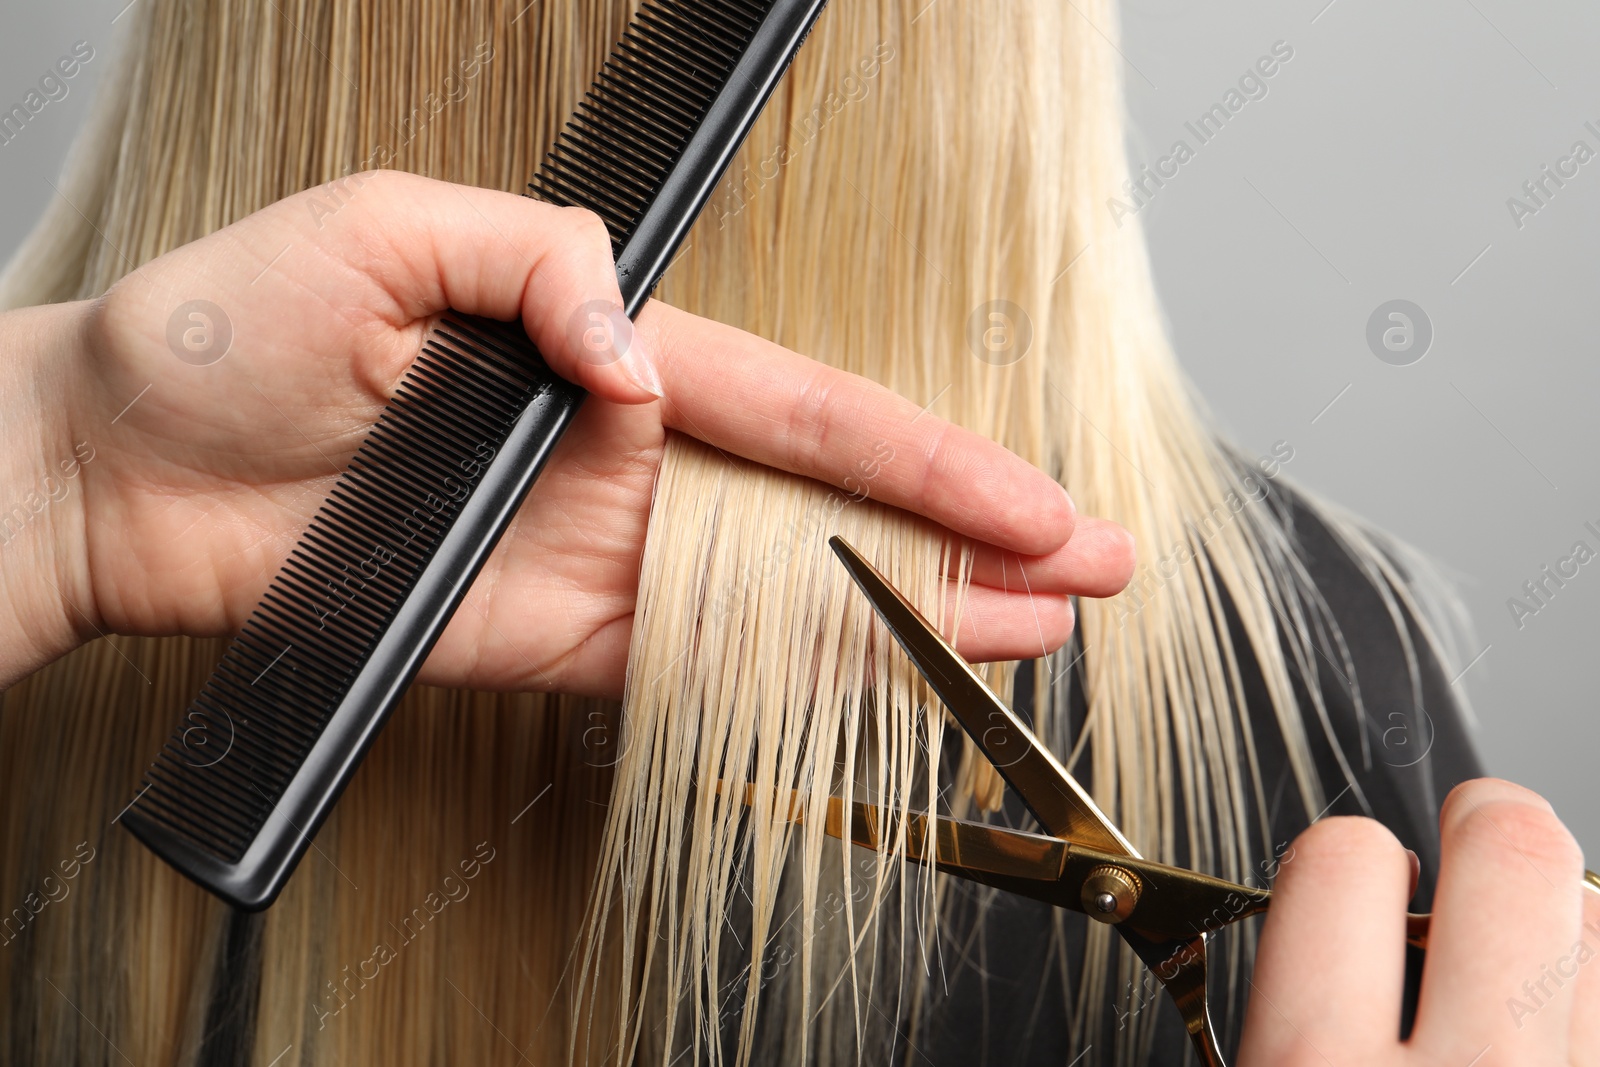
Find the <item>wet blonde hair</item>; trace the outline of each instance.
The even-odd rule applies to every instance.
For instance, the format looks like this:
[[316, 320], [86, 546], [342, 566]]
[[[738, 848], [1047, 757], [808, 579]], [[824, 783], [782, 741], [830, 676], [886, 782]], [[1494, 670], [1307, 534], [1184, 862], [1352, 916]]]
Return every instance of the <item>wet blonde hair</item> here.
[[[738, 461], [685, 437], [670, 440], [645, 548], [623, 718], [610, 705], [555, 696], [412, 691], [278, 903], [261, 918], [235, 917], [110, 826], [173, 722], [221, 653], [218, 641], [102, 639], [14, 687], [0, 719], [0, 781], [7, 802], [0, 891], [18, 901], [82, 841], [93, 847], [70, 896], [26, 924], [0, 972], [13, 1060], [32, 1062], [408, 1063], [621, 1058], [855, 1059], [873, 1027], [914, 1019], [924, 971], [916, 947], [939, 909], [928, 882], [903, 877], [892, 847], [866, 861], [821, 835], [820, 798], [837, 789], [894, 810], [938, 803], [941, 724], [824, 547], [840, 531], [931, 611], [965, 558], [922, 522], [872, 501], [872, 478], [893, 450], [866, 455], [843, 492]], [[1080, 659], [1042, 662], [1037, 728], [1080, 766], [1102, 806], [1144, 853], [1240, 879], [1271, 846], [1249, 814], [1264, 807], [1251, 727], [1240, 708], [1240, 658], [1259, 662], [1304, 810], [1324, 806], [1301, 710], [1290, 673], [1316, 671], [1310, 640], [1320, 615], [1278, 522], [1212, 435], [1166, 345], [1138, 222], [1107, 211], [1125, 178], [1114, 13], [1110, 0], [1002, 4], [885, 0], [828, 9], [657, 295], [885, 383], [939, 415], [987, 434], [1059, 478], [1082, 509], [1131, 529], [1147, 559], [1179, 563], [1137, 575], [1132, 595], [1077, 605]], [[520, 189], [621, 29], [630, 4], [462, 0], [146, 0], [126, 13], [128, 39], [48, 213], [4, 276], [5, 306], [95, 296], [131, 268], [296, 191], [336, 179], [373, 161], [465, 184]], [[1126, 996], [1135, 961], [1092, 923], [1084, 972], [1067, 1010], [1079, 1047], [1103, 1042], [1101, 1005]], [[993, 810], [1000, 781], [967, 751], [941, 808]], [[1128, 1061], [1149, 1041], [1153, 1005], [1114, 1044]], [[1088, 716], [1079, 737], [1065, 735], [1067, 685], [1080, 686]], [[774, 971], [770, 950], [796, 913], [786, 964]], [[716, 779], [756, 785], [749, 810]], [[792, 789], [809, 817], [798, 827], [785, 816]], [[1388, 565], [1357, 536], [1356, 549], [1376, 572]]]

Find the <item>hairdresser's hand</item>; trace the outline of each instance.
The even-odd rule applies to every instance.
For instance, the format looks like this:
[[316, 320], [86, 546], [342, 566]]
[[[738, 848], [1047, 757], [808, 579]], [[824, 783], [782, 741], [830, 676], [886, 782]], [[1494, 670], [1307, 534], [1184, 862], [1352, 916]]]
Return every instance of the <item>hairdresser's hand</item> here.
[[1584, 861], [1576, 842], [1542, 798], [1512, 783], [1485, 778], [1454, 789], [1441, 813], [1442, 857], [1416, 1025], [1409, 1042], [1399, 1041], [1404, 959], [1404, 915], [1412, 890], [1408, 856], [1393, 836], [1373, 820], [1330, 817], [1302, 834], [1281, 867], [1257, 959], [1239, 1060], [1242, 1067], [1327, 1064], [1384, 1067], [1401, 1064], [1434, 1067], [1546, 1067], [1600, 1064], [1600, 895], [1579, 887]]
[[[486, 688], [546, 688], [616, 695], [621, 689], [651, 494], [669, 428], [694, 435], [727, 452], [841, 486], [882, 441], [895, 453], [872, 481], [872, 495], [982, 543], [975, 608], [991, 623], [965, 646], [973, 658], [1026, 657], [1063, 644], [1072, 621], [1065, 594], [1109, 595], [1125, 584], [1132, 548], [1120, 527], [1083, 518], [1048, 477], [987, 440], [949, 425], [904, 398], [739, 331], [655, 303], [648, 307], [622, 360], [598, 360], [584, 346], [591, 310], [620, 302], [608, 242], [593, 215], [387, 171], [297, 195], [146, 265], [95, 302], [55, 310], [72, 359], [52, 369], [61, 416], [45, 443], [42, 464], [70, 458], [78, 441], [94, 454], [77, 475], [84, 493], [57, 512], [53, 589], [41, 621], [63, 620], [77, 640], [101, 630], [135, 634], [224, 634], [238, 630], [418, 352], [431, 318], [446, 308], [522, 322], [553, 368], [593, 393], [425, 667], [425, 682]], [[1031, 594], [1003, 591], [1002, 549], [1013, 591], [1019, 587], [1016, 552], [1027, 557]]]

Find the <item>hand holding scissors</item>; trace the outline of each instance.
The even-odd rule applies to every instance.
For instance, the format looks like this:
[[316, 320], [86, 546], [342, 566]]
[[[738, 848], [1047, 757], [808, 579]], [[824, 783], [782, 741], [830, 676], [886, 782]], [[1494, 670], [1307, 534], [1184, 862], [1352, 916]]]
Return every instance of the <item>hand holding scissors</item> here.
[[[1113, 926], [1170, 994], [1205, 1067], [1223, 1067], [1207, 1005], [1207, 943], [1214, 932], [1270, 907], [1274, 893], [1143, 859], [1073, 777], [907, 599], [848, 544], [836, 536], [829, 543], [929, 686], [1042, 825], [1042, 835], [928, 814], [912, 814], [902, 827], [887, 826], [879, 806], [830, 798], [825, 832], [875, 849], [896, 832], [904, 833], [907, 858], [947, 873], [1074, 911]], [[1446, 1042], [1474, 1041], [1476, 1017], [1459, 1017], [1462, 1011], [1490, 1010], [1480, 989], [1466, 1004], [1428, 1014], [1430, 997], [1470, 980], [1474, 962], [1460, 944], [1473, 916], [1471, 903], [1443, 884], [1468, 857], [1452, 847], [1452, 829], [1469, 816], [1472, 798], [1458, 791], [1444, 811], [1445, 853], [1439, 928], [1447, 934], [1426, 976], [1417, 1030], [1450, 1028]], [[1242, 1055], [1263, 1062], [1320, 1062], [1317, 1044], [1252, 981], [1254, 994]], [[1402, 942], [1426, 949], [1434, 926], [1430, 916], [1395, 911], [1392, 943], [1385, 948], [1359, 936], [1352, 943], [1392, 966], [1391, 981], [1373, 983], [1393, 999], [1387, 1043], [1399, 1049], [1399, 986], [1403, 976]], [[1276, 927], [1328, 927], [1326, 920], [1304, 916], [1305, 891], [1297, 885], [1280, 923], [1269, 918], [1257, 967], [1277, 973], [1294, 966], [1294, 943]], [[1282, 979], [1311, 1017], [1332, 1016], [1326, 977], [1303, 965]], [[1552, 899], [1564, 899], [1574, 916], [1586, 905], [1600, 918], [1600, 877], [1584, 871], [1582, 884], [1592, 893], [1550, 885]], [[1341, 903], [1354, 924], [1379, 902], [1352, 898]], [[1474, 1064], [1548, 1062], [1526, 1046], [1511, 1060], [1490, 1057]], [[1494, 1041], [1480, 1042], [1462, 1062], [1490, 1055]], [[1330, 929], [1333, 953], [1349, 965], [1351, 951], [1339, 951], [1339, 930]], [[1546, 980], [1541, 1004], [1554, 1004], [1560, 991]], [[1595, 921], [1590, 952], [1600, 955], [1600, 925]], [[1493, 1011], [1507, 1011], [1518, 1024], [1516, 1005], [1501, 1007], [1491, 994]], [[1489, 929], [1481, 941], [1505, 941], [1504, 930]], [[1530, 995], [1508, 980], [1504, 997]], [[1575, 971], [1581, 951], [1573, 947], [1564, 958]], [[1318, 847], [1318, 865], [1339, 864]], [[1519, 789], [1506, 783], [1483, 783], [1479, 788]], [[1576, 1010], [1595, 1012], [1597, 996]], [[1359, 1063], [1377, 1062], [1362, 1048]], [[1272, 1011], [1290, 1024], [1273, 1026]], [[1541, 979], [1540, 969], [1531, 967], [1530, 982]], [[1572, 1054], [1600, 1057], [1600, 1049]], [[1327, 826], [1363, 821], [1336, 819]]]

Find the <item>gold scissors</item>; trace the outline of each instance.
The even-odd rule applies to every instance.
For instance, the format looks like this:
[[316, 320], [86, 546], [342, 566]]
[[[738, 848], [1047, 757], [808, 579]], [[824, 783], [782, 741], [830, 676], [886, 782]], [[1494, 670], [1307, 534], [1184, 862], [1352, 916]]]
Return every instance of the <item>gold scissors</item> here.
[[[829, 543], [922, 677], [1047, 832], [1039, 834], [924, 813], [912, 814], [903, 828], [907, 859], [952, 875], [1087, 915], [1090, 919], [1113, 925], [1173, 998], [1204, 1067], [1224, 1067], [1206, 1002], [1207, 946], [1212, 933], [1268, 908], [1272, 893], [1144, 859], [1049, 750], [906, 598], [843, 539], [834, 535]], [[825, 833], [873, 849], [882, 847], [886, 829], [876, 806], [832, 797], [829, 802]], [[1407, 915], [1407, 943], [1426, 949], [1429, 915]], [[1585, 872], [1586, 887], [1600, 893], [1600, 876]], [[800, 804], [791, 803], [790, 820], [801, 819]]]

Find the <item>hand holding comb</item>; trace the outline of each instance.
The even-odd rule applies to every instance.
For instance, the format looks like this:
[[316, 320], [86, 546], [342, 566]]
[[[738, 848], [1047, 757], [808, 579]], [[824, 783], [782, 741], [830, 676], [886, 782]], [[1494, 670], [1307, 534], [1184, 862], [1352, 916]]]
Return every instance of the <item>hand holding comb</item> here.
[[[550, 372], [518, 326], [450, 315], [436, 329], [396, 394], [155, 762], [121, 821], [165, 861], [236, 907], [256, 911], [275, 899], [519, 507], [584, 398], [583, 391]], [[529, 185], [542, 200], [595, 210], [609, 230], [626, 315], [638, 314], [823, 7], [822, 0], [648, 0], [635, 16], [591, 89]]]

